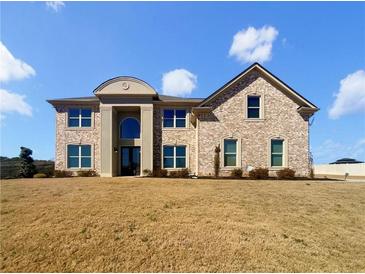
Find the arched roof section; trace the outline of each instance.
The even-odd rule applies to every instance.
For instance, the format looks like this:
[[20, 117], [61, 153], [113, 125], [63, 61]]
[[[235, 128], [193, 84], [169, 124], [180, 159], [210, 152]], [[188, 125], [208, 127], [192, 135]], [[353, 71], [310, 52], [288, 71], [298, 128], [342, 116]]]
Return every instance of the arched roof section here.
[[120, 76], [108, 80], [99, 85], [94, 91], [95, 96], [104, 95], [129, 95], [129, 96], [133, 95], [140, 96], [146, 95], [153, 96], [157, 95], [157, 92], [149, 84], [142, 80], [134, 77], [128, 76]]

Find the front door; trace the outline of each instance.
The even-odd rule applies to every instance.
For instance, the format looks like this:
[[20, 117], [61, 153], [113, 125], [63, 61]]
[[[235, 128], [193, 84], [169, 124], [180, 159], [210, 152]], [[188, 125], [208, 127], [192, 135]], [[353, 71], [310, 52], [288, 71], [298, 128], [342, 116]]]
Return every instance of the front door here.
[[140, 174], [140, 147], [121, 147], [121, 175], [124, 176], [139, 176]]

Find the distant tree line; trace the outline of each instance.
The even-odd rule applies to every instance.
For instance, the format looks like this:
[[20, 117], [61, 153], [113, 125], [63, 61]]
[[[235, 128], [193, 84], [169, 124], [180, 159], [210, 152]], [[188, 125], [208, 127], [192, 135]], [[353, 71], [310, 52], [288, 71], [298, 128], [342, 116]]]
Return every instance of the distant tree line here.
[[19, 148], [21, 149], [19, 157], [15, 157], [11, 158], [0, 156], [0, 179], [23, 178], [32, 178], [34, 174], [39, 173], [43, 173], [49, 176], [53, 176], [54, 172], [54, 161], [48, 160], [35, 160], [31, 157], [32, 153], [31, 149], [24, 147]]

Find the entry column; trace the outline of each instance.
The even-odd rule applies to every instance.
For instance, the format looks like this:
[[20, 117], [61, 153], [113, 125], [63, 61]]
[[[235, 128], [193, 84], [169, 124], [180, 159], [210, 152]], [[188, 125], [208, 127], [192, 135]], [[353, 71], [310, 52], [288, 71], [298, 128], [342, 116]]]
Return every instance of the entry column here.
[[100, 106], [101, 120], [101, 172], [100, 177], [112, 177], [113, 155], [112, 149], [113, 147], [113, 137], [112, 133], [113, 125], [113, 110], [111, 106]]
[[141, 175], [143, 174], [143, 170], [146, 169], [153, 170], [153, 104], [146, 104], [141, 106]]

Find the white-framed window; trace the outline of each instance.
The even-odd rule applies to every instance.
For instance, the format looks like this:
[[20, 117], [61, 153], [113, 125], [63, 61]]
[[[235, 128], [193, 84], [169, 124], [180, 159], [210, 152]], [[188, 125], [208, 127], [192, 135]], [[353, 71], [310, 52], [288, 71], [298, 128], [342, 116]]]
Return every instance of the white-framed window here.
[[284, 159], [283, 155], [284, 147], [284, 140], [280, 139], [272, 139], [271, 142], [271, 166], [274, 167], [280, 167], [284, 166]]
[[91, 146], [92, 145], [74, 145], [71, 144], [67, 145], [67, 168], [90, 168], [92, 167]]
[[186, 109], [164, 109], [163, 112], [163, 127], [166, 128], [185, 128], [186, 126], [186, 116], [187, 112]]
[[174, 146], [168, 145], [164, 145], [163, 148], [163, 168], [186, 168], [187, 164], [186, 163], [186, 146], [184, 145], [178, 145]]
[[233, 167], [237, 166], [237, 140], [235, 139], [225, 139], [224, 142], [224, 167]]
[[140, 121], [136, 118], [132, 117], [128, 117], [128, 118], [123, 119], [120, 124], [119, 133], [120, 138], [125, 139], [139, 139], [140, 137]]
[[68, 111], [68, 127], [91, 127], [92, 123], [91, 120], [92, 112], [91, 108], [69, 108]]
[[257, 119], [261, 118], [260, 111], [261, 97], [256, 95], [248, 95], [247, 98], [247, 118], [250, 119]]

